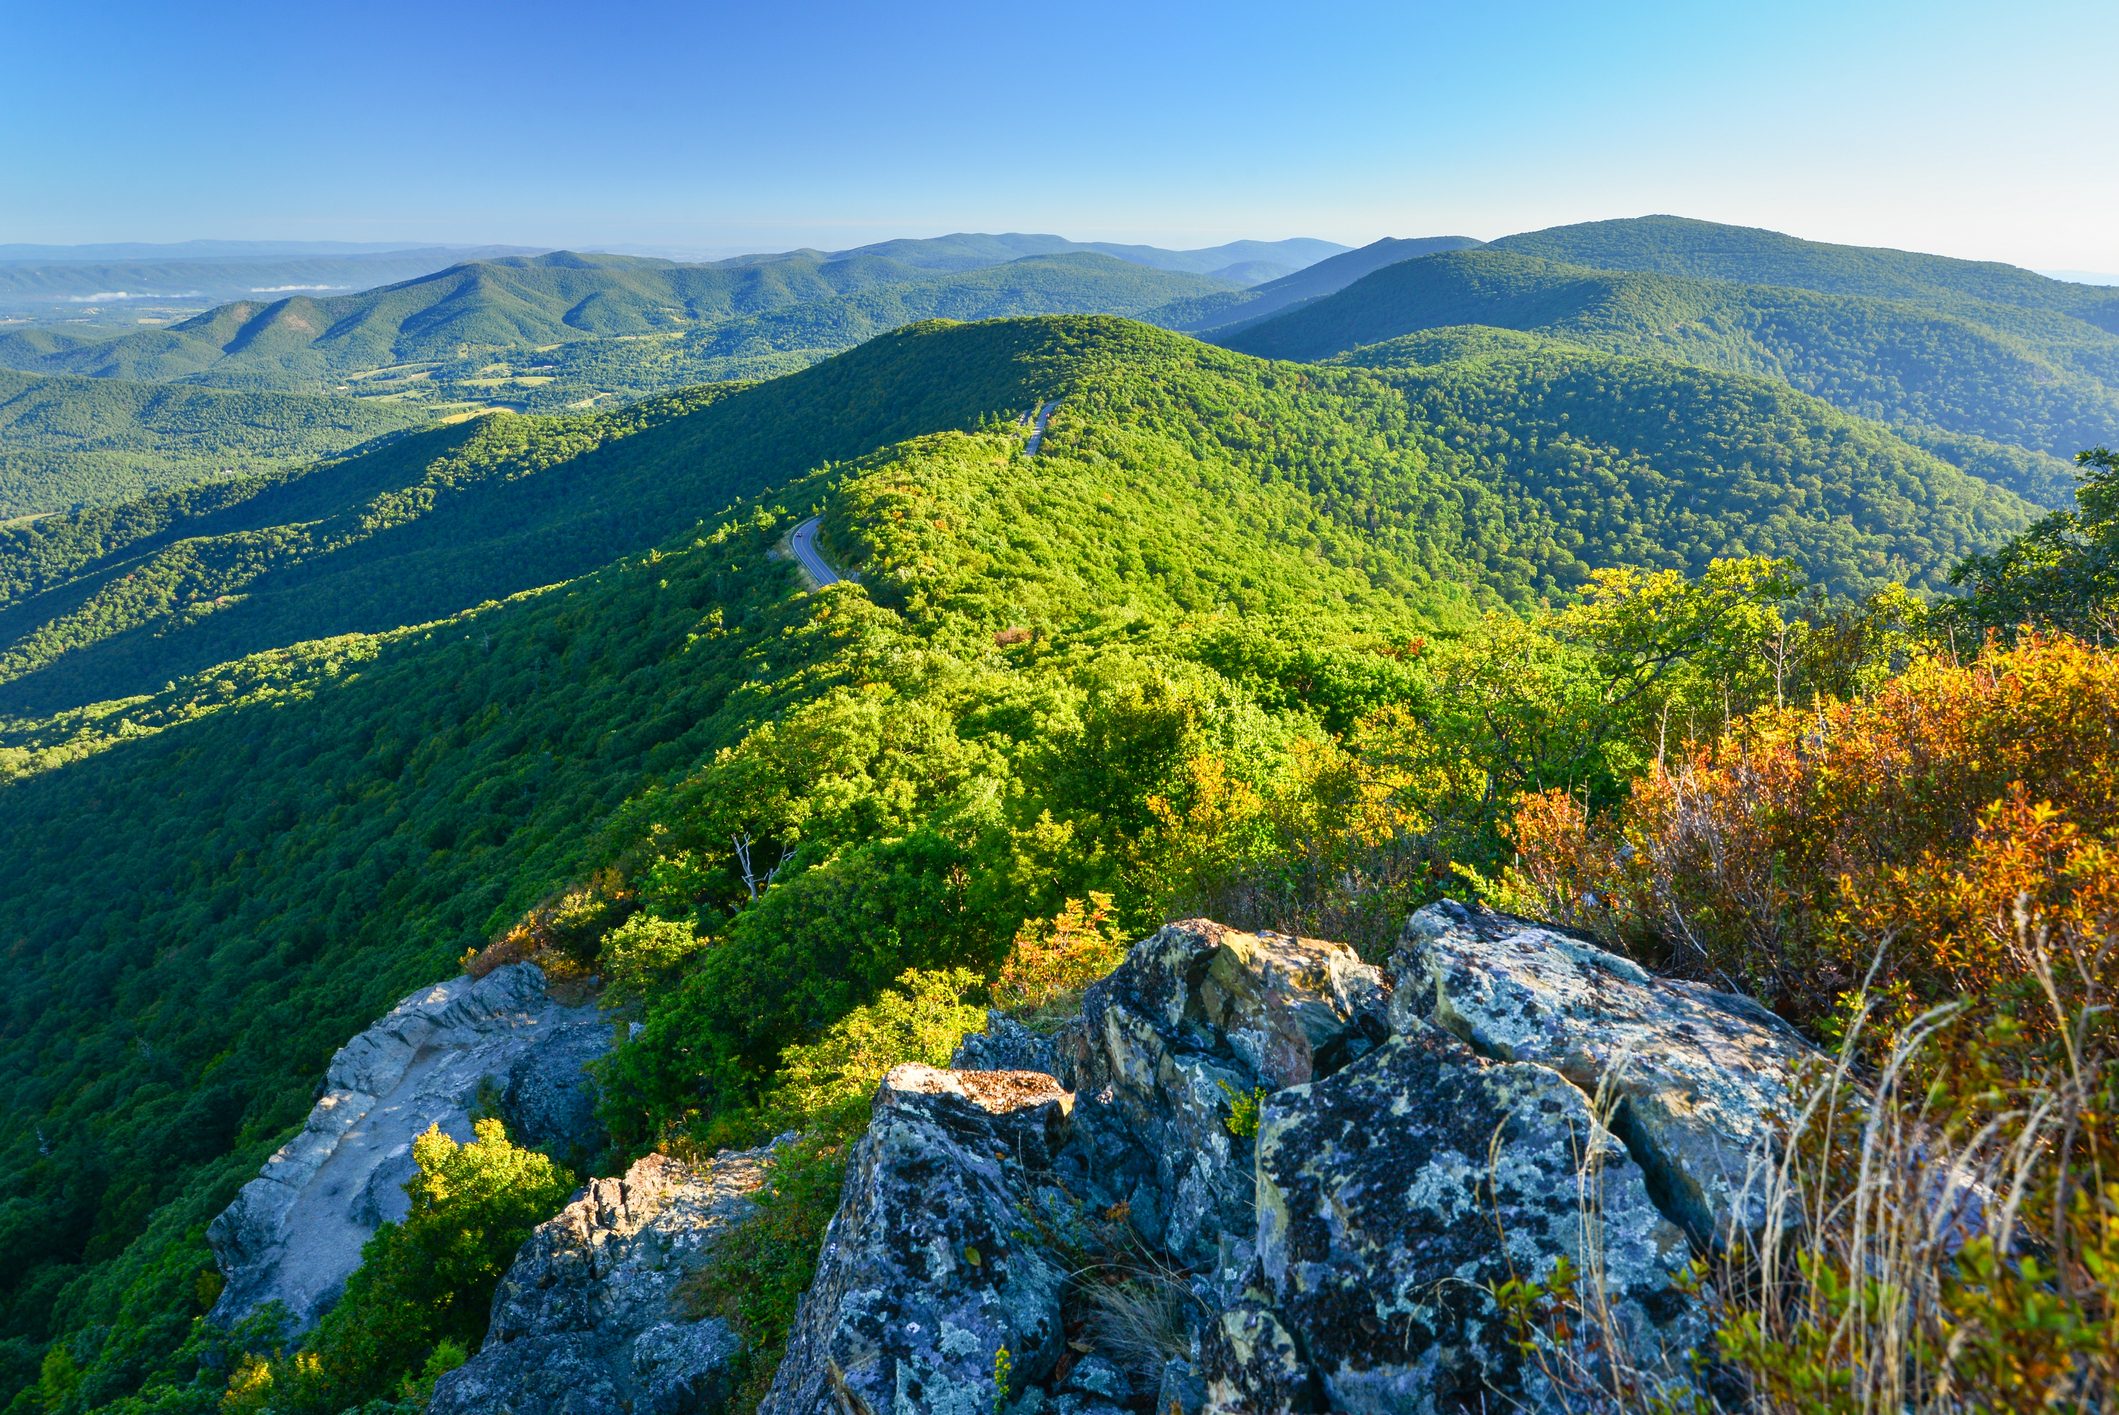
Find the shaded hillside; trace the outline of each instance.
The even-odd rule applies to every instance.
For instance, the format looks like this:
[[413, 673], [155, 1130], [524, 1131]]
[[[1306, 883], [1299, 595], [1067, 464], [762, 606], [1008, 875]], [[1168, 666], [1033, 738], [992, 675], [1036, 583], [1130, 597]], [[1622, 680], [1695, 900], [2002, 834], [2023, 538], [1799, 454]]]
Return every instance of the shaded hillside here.
[[81, 504], [126, 501], [212, 475], [251, 473], [271, 466], [329, 455], [428, 420], [426, 411], [392, 402], [329, 396], [142, 384], [128, 381], [20, 374], [0, 369], [0, 519], [65, 510]]
[[[1182, 468], [1231, 496], [1297, 486], [1331, 523], [1298, 533], [1321, 554], [1412, 603], [1466, 604], [1465, 585], [1520, 603], [1573, 590], [1599, 565], [1629, 563], [1700, 570], [1716, 554], [1784, 553], [1817, 580], [1847, 589], [1899, 578], [1935, 589], [1950, 565], [2021, 527], [2029, 510], [1878, 430], [1763, 382], [1640, 360], [1574, 357], [1522, 365], [1467, 359], [1449, 377], [1462, 406], [1440, 404], [1399, 374], [1278, 368], [1123, 321], [1046, 320], [912, 328], [782, 380], [665, 398], [607, 415], [489, 419], [470, 429], [435, 430], [309, 475], [23, 528], [0, 539], [0, 708], [38, 714], [144, 692], [217, 662], [310, 638], [387, 629], [571, 577], [648, 546], [812, 467], [1058, 398], [1054, 447], [1082, 446], [1153, 481]], [[1081, 574], [1109, 553], [1085, 546], [1047, 556], [1041, 574]], [[1062, 501], [1046, 501], [1021, 523], [1049, 527], [1062, 520]], [[1181, 524], [1155, 514], [1156, 535], [1182, 541]]]
[[[2119, 391], [2077, 367], [2111, 358], [2119, 369], [2119, 340], [2072, 320], [2081, 337], [2073, 346], [2049, 348], [1965, 318], [1901, 301], [1557, 264], [1503, 249], [1448, 254], [1387, 267], [1334, 295], [1226, 336], [1230, 346], [1269, 357], [1317, 359], [1420, 330], [1472, 323], [1540, 332], [1595, 347], [1771, 376], [1868, 419], [1995, 442], [2057, 457], [2119, 438]], [[1965, 452], [1967, 465], [1998, 473], [1996, 462]], [[2047, 493], [2050, 482], [2027, 477], [2020, 489]], [[1948, 438], [1928, 439], [1939, 452], [1954, 446]]]
[[1300, 304], [1333, 293], [1385, 266], [1431, 254], [1479, 246], [1479, 242], [1467, 237], [1388, 238], [1325, 259], [1303, 269], [1246, 291], [1204, 296], [1178, 302], [1146, 315], [1151, 321], [1191, 332], [1229, 329], [1269, 317]]

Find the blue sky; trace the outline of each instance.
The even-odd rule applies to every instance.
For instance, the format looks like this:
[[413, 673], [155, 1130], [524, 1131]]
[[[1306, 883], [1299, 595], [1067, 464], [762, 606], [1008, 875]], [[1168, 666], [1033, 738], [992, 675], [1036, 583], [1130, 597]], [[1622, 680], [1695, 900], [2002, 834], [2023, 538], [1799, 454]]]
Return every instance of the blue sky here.
[[465, 3], [368, 0], [356, 5], [0, 0], [0, 242], [290, 238], [761, 249], [978, 228], [1199, 246], [1241, 236], [1498, 235], [1562, 222], [1661, 211], [2050, 268], [2119, 271], [2119, 128], [2108, 91], [2119, 3], [1743, 3], [1066, 4], [1042, 7], [955, 4]]

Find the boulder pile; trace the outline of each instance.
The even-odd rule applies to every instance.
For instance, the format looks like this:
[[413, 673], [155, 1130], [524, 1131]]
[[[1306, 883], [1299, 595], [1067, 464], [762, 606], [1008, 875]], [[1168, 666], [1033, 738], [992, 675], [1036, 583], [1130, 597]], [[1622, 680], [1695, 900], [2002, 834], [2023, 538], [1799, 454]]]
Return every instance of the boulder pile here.
[[[1445, 903], [1420, 912], [1381, 968], [1332, 943], [1183, 921], [1142, 940], [1054, 1035], [1038, 1035], [997, 1014], [945, 1069], [904, 1064], [882, 1083], [764, 1410], [765, 1415], [1249, 1415], [1278, 1411], [1422, 1412], [1561, 1408], [1556, 1370], [1594, 1379], [1601, 1360], [1678, 1388], [1696, 1379], [1686, 1355], [1707, 1333], [1681, 1275], [1703, 1244], [1760, 1221], [1746, 1184], [1808, 1046], [1751, 1001], [1651, 975], [1565, 931]], [[739, 1343], [719, 1322], [690, 1318], [673, 1295], [720, 1225], [739, 1222], [760, 1155], [747, 1153], [695, 1174], [671, 1163], [599, 1185], [533, 1238], [502, 1287], [487, 1348], [437, 1390], [435, 1410], [706, 1412], [720, 1409]], [[1552, 1279], [1564, 1265], [1593, 1283], [1611, 1335], [1602, 1348], [1528, 1360], [1497, 1287]]]

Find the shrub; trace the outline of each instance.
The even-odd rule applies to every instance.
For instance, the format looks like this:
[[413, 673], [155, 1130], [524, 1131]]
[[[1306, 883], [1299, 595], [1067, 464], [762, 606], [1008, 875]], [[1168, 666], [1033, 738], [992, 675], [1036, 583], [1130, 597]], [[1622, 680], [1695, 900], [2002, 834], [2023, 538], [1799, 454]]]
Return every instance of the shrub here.
[[542, 1154], [510, 1144], [499, 1120], [478, 1120], [475, 1139], [463, 1145], [435, 1127], [414, 1141], [415, 1176], [406, 1186], [412, 1203], [403, 1224], [385, 1223], [362, 1249], [362, 1264], [300, 1351], [269, 1361], [250, 1360], [237, 1367], [223, 1404], [226, 1410], [323, 1415], [393, 1394], [407, 1401], [422, 1399], [439, 1375], [475, 1348], [484, 1335], [494, 1287], [534, 1225], [549, 1217], [573, 1190], [575, 1179]]
[[1016, 934], [1010, 952], [992, 989], [996, 1005], [1006, 1009], [1033, 1012], [1050, 1009], [1112, 971], [1124, 958], [1127, 947], [1116, 925], [1113, 897], [1093, 890], [1087, 903], [1070, 898], [1053, 919], [1027, 921]]
[[[1521, 803], [1509, 832], [1517, 856], [1503, 883], [1508, 900], [1700, 975], [1732, 981], [1802, 1024], [1834, 1036], [1867, 977], [1899, 996], [1896, 1020], [2022, 974], [2012, 913], [2019, 894], [2041, 908], [2104, 909], [2101, 865], [2119, 826], [2119, 658], [2072, 639], [2032, 637], [2011, 650], [1989, 645], [1970, 664], [1924, 660], [1867, 699], [1822, 704], [1815, 712], [1763, 711], [1640, 778], [1621, 809], [1594, 821], [1569, 797], [1545, 792]], [[1872, 1050], [1887, 1050], [1895, 1034], [1890, 1024], [1871, 1031]]]
[[2071, 639], [2029, 636], [2013, 650], [1990, 645], [1969, 665], [1937, 659], [1917, 665], [1869, 698], [1802, 713], [1762, 712], [1640, 780], [1621, 809], [1600, 820], [1556, 792], [1524, 800], [1511, 827], [1518, 855], [1503, 888], [1509, 905], [1588, 929], [1677, 968], [1743, 984], [1840, 1049], [1838, 1069], [1819, 1077], [1759, 1180], [1787, 1242], [1726, 1249], [1707, 1277], [1718, 1359], [1745, 1387], [1748, 1408], [1772, 1411], [2093, 1409], [2119, 1394], [2119, 1124], [2119, 1034], [2108, 979], [2119, 944], [2119, 657]]
[[604, 981], [604, 1001], [615, 1006], [645, 1000], [651, 991], [675, 979], [683, 964], [706, 945], [688, 924], [639, 912], [606, 934], [596, 956]]
[[944, 1066], [960, 1040], [984, 1022], [984, 1010], [963, 1000], [982, 986], [976, 974], [962, 968], [930, 971], [909, 970], [872, 1002], [849, 1012], [814, 1042], [789, 1046], [782, 1054], [775, 1085], [765, 1098], [763, 1113], [770, 1126], [842, 1136], [861, 1130], [878, 1084], [892, 1067], [909, 1060]]

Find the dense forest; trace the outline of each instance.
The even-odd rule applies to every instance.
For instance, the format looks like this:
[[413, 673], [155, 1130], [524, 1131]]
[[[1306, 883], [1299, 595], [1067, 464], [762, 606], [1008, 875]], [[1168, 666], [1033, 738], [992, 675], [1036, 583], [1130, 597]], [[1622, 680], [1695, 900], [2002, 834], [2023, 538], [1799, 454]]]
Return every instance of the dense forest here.
[[[1590, 347], [1773, 377], [1858, 416], [1896, 426], [1946, 455], [1961, 437], [2008, 445], [2050, 459], [2119, 438], [2119, 335], [2068, 312], [1956, 299], [1894, 298], [1560, 264], [1504, 243], [1387, 266], [1338, 292], [1221, 336], [1232, 347], [1269, 357], [1319, 359], [1419, 331], [1459, 325], [1480, 325], [1541, 333]], [[2047, 462], [2041, 471], [2002, 483], [2027, 494], [2059, 495]], [[1966, 446], [1961, 465], [1977, 474], [2004, 474], [2008, 467]], [[2089, 289], [2043, 281], [2061, 291]]]
[[92, 504], [116, 504], [215, 476], [240, 475], [338, 453], [429, 420], [426, 412], [391, 402], [264, 391], [240, 391], [71, 377], [26, 375], [0, 370], [0, 522]]
[[1469, 357], [1421, 371], [1271, 366], [1134, 324], [1052, 321], [912, 328], [788, 378], [655, 400], [619, 412], [553, 418], [501, 416], [408, 438], [303, 476], [257, 481], [186, 514], [97, 512], [0, 535], [0, 710], [42, 714], [150, 692], [182, 673], [300, 640], [388, 629], [584, 573], [799, 472], [923, 432], [963, 428], [1052, 396], [1115, 465], [1185, 467], [1202, 493], [1249, 501], [1259, 534], [1297, 543], [1418, 605], [1475, 602], [1468, 586], [1521, 606], [1580, 588], [1596, 567], [1620, 562], [1700, 571], [1715, 557], [1772, 551], [1836, 590], [1865, 590], [1895, 579], [1940, 589], [1947, 566], [2029, 524], [2031, 508], [1870, 427], [1766, 382], [1561, 348], [1514, 360]]

